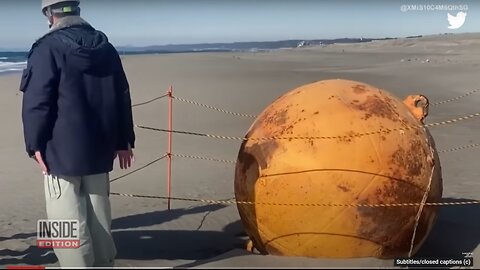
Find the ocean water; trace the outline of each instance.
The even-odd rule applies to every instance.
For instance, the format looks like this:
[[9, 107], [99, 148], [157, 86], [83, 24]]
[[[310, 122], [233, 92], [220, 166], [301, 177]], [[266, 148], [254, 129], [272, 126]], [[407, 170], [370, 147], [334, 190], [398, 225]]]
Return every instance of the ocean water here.
[[19, 72], [21, 71], [25, 68], [27, 63], [26, 59], [27, 53], [25, 52], [0, 52], [0, 75], [3, 74], [8, 73]]

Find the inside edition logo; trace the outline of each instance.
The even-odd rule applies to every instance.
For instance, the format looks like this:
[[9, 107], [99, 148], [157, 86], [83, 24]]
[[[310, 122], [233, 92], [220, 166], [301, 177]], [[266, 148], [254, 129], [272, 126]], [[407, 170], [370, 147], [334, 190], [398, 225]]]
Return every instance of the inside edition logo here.
[[80, 244], [79, 233], [79, 220], [39, 220], [37, 223], [37, 246], [40, 248], [69, 249], [75, 248], [79, 248]]

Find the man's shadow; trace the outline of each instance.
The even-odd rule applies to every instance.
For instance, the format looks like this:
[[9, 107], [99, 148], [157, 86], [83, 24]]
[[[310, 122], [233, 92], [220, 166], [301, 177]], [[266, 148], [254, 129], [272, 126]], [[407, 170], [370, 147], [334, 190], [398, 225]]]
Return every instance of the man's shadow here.
[[[21, 264], [32, 265], [48, 265], [57, 262], [57, 259], [52, 250], [48, 249], [39, 249], [36, 245], [32, 245], [25, 250], [21, 251], [11, 250], [7, 248], [0, 249], [0, 266]], [[32, 237], [36, 237], [37, 233], [27, 233], [17, 234], [11, 237], [0, 237], [0, 246], [2, 248], [1, 241], [27, 239]]]
[[[228, 250], [233, 249], [238, 242], [235, 235], [243, 230], [235, 225], [236, 231], [232, 232], [228, 230], [221, 231], [204, 231], [200, 229], [209, 213], [222, 209], [224, 205], [204, 205], [190, 208], [158, 211], [133, 215], [119, 218], [112, 221], [112, 229], [117, 248], [117, 259], [145, 260], [160, 259], [189, 259], [193, 260], [209, 258]], [[40, 249], [33, 245], [23, 251], [17, 251], [6, 249], [0, 249], [0, 265], [13, 265], [17, 264], [40, 265], [54, 264], [58, 261], [52, 250]], [[141, 228], [160, 224], [177, 219], [186, 215], [199, 214], [206, 213], [197, 230], [173, 230], [163, 231], [138, 229]], [[36, 236], [35, 232], [25, 234], [18, 234], [11, 237], [0, 237], [0, 241], [16, 239], [25, 239]], [[230, 223], [226, 228], [232, 227]], [[1, 258], [6, 256], [10, 258]]]
[[[464, 258], [462, 253], [471, 252], [480, 244], [480, 204], [473, 204], [471, 205], [465, 205], [443, 206], [439, 208], [437, 220], [430, 234], [421, 248], [415, 257], [427, 257]], [[469, 199], [461, 199], [447, 198], [442, 201], [449, 202], [471, 201]]]
[[[192, 260], [199, 260], [213, 257], [234, 248], [243, 242], [236, 236], [244, 230], [238, 226], [239, 221], [227, 225], [223, 231], [212, 231], [202, 230], [203, 224], [209, 213], [219, 210], [225, 207], [224, 205], [206, 205], [189, 209], [175, 210], [172, 213], [158, 212], [129, 216], [117, 219], [112, 224], [112, 230], [125, 229], [130, 229], [128, 230], [117, 231], [113, 233], [117, 249], [117, 259], [140, 260], [151, 260], [160, 259], [173, 260], [177, 259]], [[196, 229], [190, 230], [129, 230], [132, 228], [144, 227], [163, 223], [180, 217], [189, 214], [197, 214], [204, 213], [205, 215]], [[236, 228], [232, 231], [230, 228]]]
[[228, 225], [221, 231], [175, 230], [146, 230], [120, 231], [115, 233], [114, 236], [117, 247], [117, 259], [138, 260], [188, 260], [197, 261], [209, 259], [237, 248], [241, 248], [246, 241], [242, 239], [243, 233], [243, 229], [239, 220]]

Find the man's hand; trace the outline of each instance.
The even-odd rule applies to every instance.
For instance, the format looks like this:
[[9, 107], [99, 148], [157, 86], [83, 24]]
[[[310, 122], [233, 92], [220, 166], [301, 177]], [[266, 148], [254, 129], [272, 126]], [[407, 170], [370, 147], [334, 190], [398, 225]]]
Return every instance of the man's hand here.
[[118, 156], [119, 160], [119, 164], [121, 169], [126, 169], [130, 168], [135, 159], [134, 160], [134, 155], [132, 150], [130, 149], [128, 150], [121, 150], [116, 152], [116, 156]]
[[41, 169], [43, 174], [46, 175], [48, 174], [48, 169], [43, 159], [42, 155], [40, 151], [36, 151], [35, 154], [34, 158], [37, 162], [39, 164], [40, 168]]

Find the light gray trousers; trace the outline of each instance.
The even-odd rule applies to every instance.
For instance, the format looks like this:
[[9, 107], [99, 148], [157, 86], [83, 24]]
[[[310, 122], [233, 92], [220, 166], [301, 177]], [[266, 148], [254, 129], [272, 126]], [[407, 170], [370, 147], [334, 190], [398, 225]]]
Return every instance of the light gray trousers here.
[[109, 173], [77, 177], [54, 176], [50, 175], [45, 176], [45, 191], [47, 215], [49, 220], [79, 220], [79, 227], [80, 247], [76, 249], [53, 249], [59, 261], [61, 267], [91, 267], [95, 266], [106, 267], [113, 266], [116, 253], [116, 248], [111, 233], [111, 209], [109, 197]]

